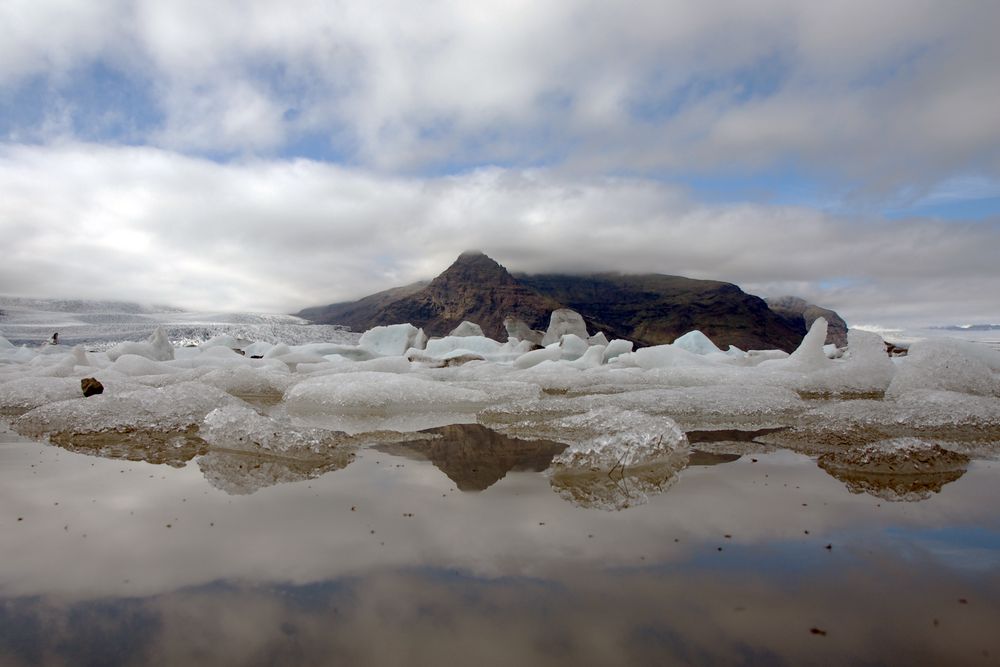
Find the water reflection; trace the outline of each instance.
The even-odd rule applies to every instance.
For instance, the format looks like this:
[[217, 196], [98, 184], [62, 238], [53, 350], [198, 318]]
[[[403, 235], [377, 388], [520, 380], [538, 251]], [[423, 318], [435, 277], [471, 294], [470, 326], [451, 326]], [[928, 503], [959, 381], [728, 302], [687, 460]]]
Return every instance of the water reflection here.
[[[670, 491], [624, 513], [584, 511], [552, 494], [558, 476], [511, 472], [487, 493], [454, 494], [451, 481], [413, 449], [403, 461], [360, 445], [347, 472], [324, 476], [321, 465], [213, 451], [184, 469], [84, 456], [0, 434], [0, 664], [421, 664], [462, 661], [477, 664], [738, 664], [975, 663], [995, 659], [1000, 647], [1000, 525], [995, 500], [1000, 464], [975, 461], [965, 475], [919, 506], [880, 503], [869, 496], [852, 494], [807, 457], [783, 450], [715, 465], [644, 471]], [[640, 484], [615, 470], [604, 478], [633, 494]], [[527, 458], [514, 465], [542, 467], [544, 461]], [[564, 487], [570, 494], [589, 487], [578, 481]]]
[[550, 481], [552, 488], [562, 498], [580, 507], [603, 510], [621, 510], [646, 504], [652, 496], [662, 494], [676, 482], [679, 472], [688, 465], [689, 454], [685, 451], [647, 465], [614, 468], [610, 470], [558, 469], [551, 472]]
[[[362, 576], [301, 585], [277, 583], [265, 587], [225, 582], [148, 597], [71, 601], [54, 598], [17, 598], [0, 605], [0, 653], [7, 665], [88, 664], [198, 665], [235, 664], [454, 664], [498, 665], [771, 664], [988, 664], [1000, 654], [1000, 576], [994, 570], [974, 581], [942, 568], [913, 565], [895, 557], [859, 566], [832, 557], [794, 572], [764, 566], [705, 568], [694, 561], [678, 568], [646, 567], [615, 571], [571, 569], [552, 578], [481, 577], [462, 571], [437, 569], [374, 571]], [[776, 554], [760, 552], [758, 562]]]
[[183, 467], [194, 457], [207, 452], [209, 448], [208, 444], [197, 435], [197, 429], [193, 427], [184, 431], [155, 431], [137, 430], [105, 431], [93, 433], [71, 433], [61, 432], [50, 434], [48, 438], [49, 442], [68, 451], [111, 459], [119, 459], [169, 465], [173, 467]]
[[433, 437], [424, 440], [376, 445], [374, 449], [393, 455], [419, 460], [428, 460], [456, 484], [457, 489], [464, 491], [483, 491], [502, 479], [511, 471], [525, 471], [542, 472], [551, 465], [553, 457], [565, 449], [567, 445], [544, 440], [523, 440], [506, 436], [477, 424], [460, 424], [431, 429], [423, 432]]
[[344, 468], [354, 459], [354, 453], [348, 450], [338, 449], [321, 459], [305, 460], [254, 454], [224, 450], [213, 450], [197, 459], [197, 464], [203, 475], [212, 486], [232, 495], [246, 495], [270, 486], [313, 479], [330, 472]]
[[688, 467], [697, 466], [714, 466], [733, 462], [739, 460], [742, 456], [741, 454], [723, 453], [710, 452], [697, 449], [693, 449], [690, 453], [687, 463]]
[[852, 494], [866, 494], [892, 502], [913, 502], [925, 500], [940, 492], [945, 485], [957, 481], [965, 474], [965, 470], [958, 470], [929, 474], [910, 474], [902, 475], [866, 473], [862, 471], [854, 471], [828, 466], [821, 460], [818, 465], [830, 475], [844, 484]]

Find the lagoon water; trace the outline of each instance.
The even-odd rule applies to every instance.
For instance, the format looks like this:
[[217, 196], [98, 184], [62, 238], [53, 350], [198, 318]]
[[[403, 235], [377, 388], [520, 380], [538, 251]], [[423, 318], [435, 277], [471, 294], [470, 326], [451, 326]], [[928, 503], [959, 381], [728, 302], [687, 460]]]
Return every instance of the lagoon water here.
[[824, 472], [810, 456], [747, 442], [709, 443], [643, 504], [612, 512], [585, 506], [557, 488], [543, 471], [559, 446], [506, 439], [477, 427], [453, 427], [447, 449], [430, 440], [360, 447], [340, 469], [217, 450], [170, 464], [143, 461], [142, 448], [72, 451], [2, 431], [0, 442], [0, 665], [569, 664], [997, 664], [1000, 647], [1000, 462], [974, 459], [965, 473], [910, 502], [890, 502], [871, 487], [863, 493]]

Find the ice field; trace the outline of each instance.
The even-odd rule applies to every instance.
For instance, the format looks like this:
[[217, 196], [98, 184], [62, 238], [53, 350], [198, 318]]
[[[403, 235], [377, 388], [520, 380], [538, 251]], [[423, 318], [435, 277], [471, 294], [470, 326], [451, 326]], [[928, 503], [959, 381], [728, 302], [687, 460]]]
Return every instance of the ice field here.
[[[340, 460], [359, 447], [412, 439], [415, 432], [456, 424], [480, 424], [503, 436], [557, 442], [564, 447], [549, 467], [553, 488], [577, 502], [617, 510], [640, 503], [684, 467], [690, 446], [688, 432], [763, 431], [755, 445], [784, 447], [814, 456], [873, 445], [903, 466], [916, 450], [893, 443], [917, 441], [929, 452], [920, 473], [950, 473], [955, 466], [937, 471], [935, 461], [951, 452], [963, 457], [994, 457], [1000, 450], [1000, 353], [986, 345], [941, 337], [913, 342], [907, 356], [890, 358], [879, 334], [851, 329], [846, 350], [825, 344], [826, 321], [818, 319], [796, 351], [720, 349], [696, 330], [670, 344], [633, 350], [630, 342], [606, 339], [554, 316], [544, 348], [513, 338], [502, 343], [477, 334], [478, 328], [467, 322], [452, 336], [431, 339], [409, 323], [374, 328], [358, 336], [338, 329], [285, 322], [242, 323], [236, 333], [263, 334], [252, 340], [225, 332], [194, 344], [185, 338], [179, 346], [159, 324], [147, 340], [110, 345], [16, 345], [0, 337], [0, 407], [20, 434], [80, 447], [114, 447], [116, 441], [143, 442], [149, 456], [168, 456], [170, 449], [197, 452], [225, 450], [312, 461]], [[95, 378], [104, 387], [101, 394], [84, 398], [80, 389], [83, 378]]]

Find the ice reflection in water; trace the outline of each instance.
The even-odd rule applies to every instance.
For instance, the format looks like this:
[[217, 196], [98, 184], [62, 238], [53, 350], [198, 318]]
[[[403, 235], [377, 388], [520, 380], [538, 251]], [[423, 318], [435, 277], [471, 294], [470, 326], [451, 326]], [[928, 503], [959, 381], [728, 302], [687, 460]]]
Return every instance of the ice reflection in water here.
[[250, 494], [267, 487], [279, 484], [297, 482], [316, 478], [327, 473], [344, 468], [354, 459], [354, 451], [336, 450], [331, 457], [320, 459], [303, 460], [274, 456], [258, 455], [222, 450], [214, 450], [197, 458], [197, 464], [203, 475], [212, 486], [232, 495]]

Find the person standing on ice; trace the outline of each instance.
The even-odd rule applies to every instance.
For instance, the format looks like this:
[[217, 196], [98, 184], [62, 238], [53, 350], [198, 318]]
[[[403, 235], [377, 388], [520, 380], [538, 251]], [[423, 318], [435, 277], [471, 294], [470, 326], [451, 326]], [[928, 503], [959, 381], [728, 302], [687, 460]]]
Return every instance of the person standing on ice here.
[[48, 342], [49, 345], [58, 345], [58, 332], [54, 332], [52, 336]]

